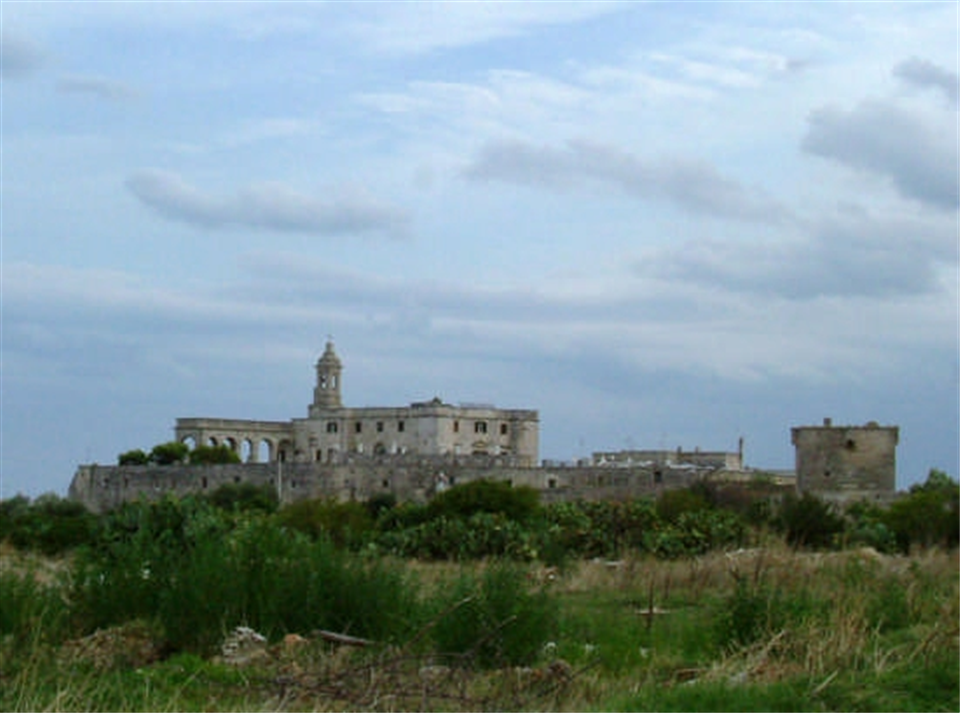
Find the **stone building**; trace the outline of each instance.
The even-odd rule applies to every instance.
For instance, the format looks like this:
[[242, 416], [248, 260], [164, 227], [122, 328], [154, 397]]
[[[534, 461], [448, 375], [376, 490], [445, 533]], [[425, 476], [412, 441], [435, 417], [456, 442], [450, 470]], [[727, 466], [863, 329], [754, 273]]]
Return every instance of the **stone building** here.
[[821, 426], [804, 426], [791, 428], [791, 440], [795, 447], [797, 488], [801, 492], [811, 492], [826, 499], [840, 502], [861, 499], [886, 500], [894, 496], [896, 488], [896, 449], [900, 430], [894, 426], [880, 426], [875, 421], [862, 426], [834, 426], [828, 417]]
[[627, 467], [637, 465], [645, 465], [679, 467], [686, 466], [709, 469], [721, 469], [732, 472], [744, 471], [743, 450], [743, 439], [740, 438], [737, 452], [717, 451], [707, 451], [696, 448], [691, 451], [678, 446], [676, 450], [629, 450], [594, 452], [591, 459], [592, 465], [614, 467]]
[[329, 341], [316, 366], [316, 384], [307, 417], [281, 422], [204, 418], [177, 418], [175, 430], [176, 440], [194, 445], [226, 445], [237, 452], [245, 462], [305, 462], [338, 463], [351, 454], [378, 456], [403, 454], [437, 456], [482, 455], [505, 456], [518, 465], [529, 467], [537, 464], [539, 447], [539, 416], [536, 410], [501, 409], [485, 404], [447, 404], [438, 398], [401, 407], [344, 407], [342, 400], [342, 363]]

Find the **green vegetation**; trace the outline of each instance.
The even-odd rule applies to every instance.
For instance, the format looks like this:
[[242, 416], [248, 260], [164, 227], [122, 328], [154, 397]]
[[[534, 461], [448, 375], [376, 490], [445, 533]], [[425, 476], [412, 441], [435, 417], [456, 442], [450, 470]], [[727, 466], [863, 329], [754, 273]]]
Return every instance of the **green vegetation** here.
[[[387, 496], [372, 502], [301, 501], [278, 510], [271, 490], [233, 484], [205, 496], [132, 503], [98, 518], [53, 495], [0, 501], [0, 709], [123, 710], [379, 709], [412, 710], [957, 710], [960, 705], [960, 570], [956, 556], [957, 482], [937, 472], [889, 507], [860, 503], [840, 511], [810, 497], [770, 501], [767, 490], [702, 484], [655, 501], [540, 504], [527, 490], [489, 482], [454, 487], [427, 505], [399, 504]], [[267, 639], [257, 659], [233, 665], [223, 659], [222, 643], [237, 626], [250, 627]], [[355, 647], [331, 643], [330, 636], [348, 637]]]

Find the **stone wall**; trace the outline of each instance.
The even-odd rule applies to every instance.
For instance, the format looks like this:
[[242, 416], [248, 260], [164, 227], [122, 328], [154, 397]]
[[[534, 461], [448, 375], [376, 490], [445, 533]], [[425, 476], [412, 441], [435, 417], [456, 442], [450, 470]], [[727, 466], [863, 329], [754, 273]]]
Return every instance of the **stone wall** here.
[[623, 499], [655, 494], [661, 490], [686, 486], [707, 473], [688, 468], [674, 469], [659, 466], [655, 468], [555, 467], [520, 467], [507, 458], [487, 457], [456, 458], [452, 457], [395, 456], [381, 459], [356, 457], [337, 464], [309, 463], [255, 463], [220, 465], [130, 466], [83, 465], [79, 467], [70, 485], [69, 496], [96, 512], [105, 512], [127, 501], [160, 499], [167, 493], [179, 496], [211, 492], [224, 485], [246, 483], [277, 488], [283, 503], [308, 498], [366, 499], [381, 493], [393, 493], [398, 499], [424, 502], [436, 493], [439, 485], [456, 485], [484, 478], [537, 488], [544, 503], [578, 499], [595, 500]]
[[812, 492], [825, 499], [840, 502], [863, 499], [882, 501], [894, 498], [896, 487], [896, 449], [899, 433], [898, 427], [882, 426], [872, 422], [864, 426], [833, 425], [830, 419], [824, 419], [823, 426], [805, 426], [791, 429], [792, 441], [796, 451], [797, 488], [802, 492]]

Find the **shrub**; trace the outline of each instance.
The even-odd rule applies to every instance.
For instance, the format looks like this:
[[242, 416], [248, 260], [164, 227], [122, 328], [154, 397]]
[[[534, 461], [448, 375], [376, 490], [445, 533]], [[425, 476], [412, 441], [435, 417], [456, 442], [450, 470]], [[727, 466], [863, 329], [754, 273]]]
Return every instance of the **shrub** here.
[[129, 465], [139, 466], [140, 465], [147, 465], [150, 461], [150, 456], [141, 449], [136, 449], [120, 454], [118, 457], [118, 465], [124, 466]]
[[279, 514], [280, 522], [315, 539], [327, 537], [339, 546], [356, 548], [366, 542], [373, 529], [373, 521], [366, 507], [361, 503], [353, 501], [345, 502], [323, 498], [297, 501], [283, 508]]
[[242, 483], [238, 484], [228, 483], [221, 486], [206, 496], [207, 500], [218, 509], [229, 511], [256, 511], [271, 513], [277, 510], [278, 503], [275, 489], [267, 485], [261, 486], [250, 483]]
[[681, 488], [663, 491], [656, 502], [656, 511], [661, 520], [674, 525], [681, 515], [698, 512], [709, 509], [710, 505], [702, 489], [696, 489], [692, 488]]
[[926, 482], [912, 487], [906, 496], [892, 503], [882, 518], [883, 523], [893, 532], [899, 548], [907, 553], [912, 545], [926, 547], [937, 544], [952, 548], [960, 544], [960, 484], [941, 471], [933, 469], [929, 474]]
[[42, 585], [37, 579], [34, 572], [29, 570], [22, 572], [0, 570], [0, 638], [10, 637], [14, 652], [30, 649], [37, 642], [54, 643], [62, 637], [66, 630], [67, 607], [58, 585]]
[[478, 579], [463, 573], [439, 598], [437, 603], [441, 616], [432, 630], [438, 653], [454, 656], [455, 663], [491, 668], [507, 665], [528, 665], [534, 661], [547, 640], [554, 636], [558, 618], [556, 602], [543, 589], [532, 593], [526, 589], [524, 573], [514, 565], [496, 561]]
[[188, 462], [189, 448], [186, 444], [174, 441], [156, 445], [151, 451], [149, 458], [150, 462], [157, 465], [170, 465]]
[[215, 446], [203, 445], [197, 446], [194, 450], [189, 452], [189, 462], [192, 464], [228, 464], [241, 462], [240, 456], [231, 448], [223, 443]]
[[53, 493], [48, 493], [38, 497], [31, 503], [27, 498], [20, 496], [3, 502], [0, 539], [7, 539], [15, 546], [21, 549], [38, 551], [51, 556], [70, 550], [89, 541], [96, 519], [81, 503], [63, 498]]
[[790, 493], [785, 496], [780, 506], [777, 524], [785, 536], [787, 543], [795, 548], [826, 548], [835, 545], [835, 536], [843, 532], [844, 522], [841, 516], [837, 514], [832, 506], [810, 493], [805, 493], [799, 498]]
[[456, 486], [437, 495], [428, 505], [429, 517], [467, 518], [479, 512], [492, 513], [500, 513], [509, 519], [520, 522], [528, 522], [539, 510], [539, 493], [534, 489], [526, 486], [514, 487], [503, 481], [479, 480]]

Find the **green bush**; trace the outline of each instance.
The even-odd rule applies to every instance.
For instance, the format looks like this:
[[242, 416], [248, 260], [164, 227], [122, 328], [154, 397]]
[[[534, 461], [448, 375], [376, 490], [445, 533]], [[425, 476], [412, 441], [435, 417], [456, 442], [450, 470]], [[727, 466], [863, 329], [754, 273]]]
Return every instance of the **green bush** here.
[[905, 554], [913, 546], [928, 547], [935, 544], [954, 549], [960, 542], [960, 484], [941, 471], [932, 469], [925, 483], [913, 486], [907, 495], [892, 503], [882, 518], [883, 524], [892, 531], [899, 547]]
[[374, 530], [374, 522], [364, 504], [356, 501], [340, 502], [334, 499], [321, 499], [299, 500], [283, 508], [279, 513], [280, 522], [286, 526], [317, 539], [324, 537], [331, 539], [338, 546], [358, 548], [368, 541]]
[[221, 486], [206, 496], [207, 500], [217, 508], [227, 511], [248, 511], [253, 510], [268, 513], [276, 512], [278, 505], [276, 490], [268, 485], [260, 486], [250, 483], [228, 483]]
[[0, 571], [0, 640], [8, 637], [12, 647], [11, 655], [34, 648], [38, 642], [56, 643], [65, 635], [68, 616], [68, 606], [61, 594], [60, 585], [45, 585], [40, 583], [31, 569], [22, 572]]
[[528, 592], [523, 571], [514, 565], [496, 561], [485, 570], [478, 580], [471, 575], [463, 574], [450, 586], [445, 588], [437, 603], [440, 618], [432, 629], [437, 652], [451, 657], [451, 661], [461, 665], [493, 668], [508, 665], [528, 665], [534, 662], [546, 642], [555, 636], [558, 618], [557, 603], [544, 591]]
[[141, 449], [136, 449], [120, 454], [118, 457], [118, 465], [124, 466], [129, 465], [139, 466], [142, 465], [146, 465], [150, 463], [150, 456]]
[[183, 463], [187, 462], [189, 455], [189, 448], [186, 444], [174, 441], [156, 445], [151, 451], [149, 458], [150, 463], [163, 466]]
[[242, 458], [231, 448], [223, 443], [215, 446], [205, 445], [198, 446], [188, 454], [189, 462], [192, 464], [204, 465], [209, 464], [223, 464], [240, 463]]
[[789, 545], [795, 548], [828, 548], [837, 545], [836, 537], [844, 531], [844, 521], [831, 505], [810, 493], [804, 493], [799, 499], [791, 493], [784, 496], [779, 509], [777, 524]]
[[60, 497], [52, 492], [37, 497], [32, 503], [24, 495], [0, 502], [0, 540], [6, 540], [19, 549], [36, 551], [52, 556], [68, 551], [89, 541], [95, 526], [95, 517], [81, 503]]
[[71, 597], [78, 627], [84, 632], [136, 619], [159, 624], [169, 648], [209, 655], [228, 629], [244, 623], [273, 638], [292, 631], [306, 633], [320, 627], [383, 641], [398, 642], [422, 622], [419, 600], [410, 579], [386, 563], [367, 562], [340, 549], [325, 537], [315, 541], [257, 512], [228, 516], [201, 500], [170, 501], [128, 507], [109, 519], [95, 544], [78, 554]]
[[428, 505], [429, 517], [467, 518], [479, 512], [490, 513], [500, 513], [509, 519], [519, 522], [527, 522], [537, 514], [539, 507], [539, 493], [534, 489], [526, 486], [514, 487], [504, 481], [479, 480], [455, 486], [437, 495]]

